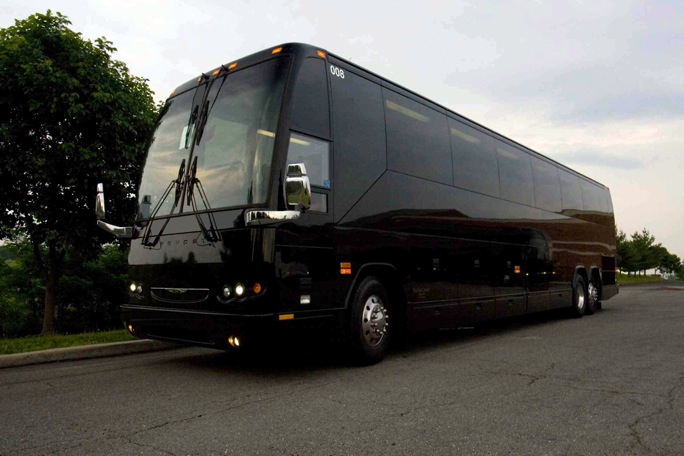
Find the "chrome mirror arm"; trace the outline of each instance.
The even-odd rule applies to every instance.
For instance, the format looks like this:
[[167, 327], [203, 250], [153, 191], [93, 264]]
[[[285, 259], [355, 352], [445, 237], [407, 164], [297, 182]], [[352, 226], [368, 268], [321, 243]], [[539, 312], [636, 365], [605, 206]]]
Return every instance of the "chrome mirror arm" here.
[[121, 227], [109, 224], [99, 219], [97, 222], [98, 227], [120, 239], [132, 239], [132, 227]]

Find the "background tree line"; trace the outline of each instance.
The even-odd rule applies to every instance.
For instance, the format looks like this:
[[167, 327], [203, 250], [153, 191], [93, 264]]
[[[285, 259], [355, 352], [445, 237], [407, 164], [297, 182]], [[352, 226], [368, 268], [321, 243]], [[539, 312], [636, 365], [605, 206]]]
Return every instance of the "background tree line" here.
[[624, 272], [631, 274], [636, 274], [645, 275], [647, 270], [656, 270], [661, 273], [670, 274], [677, 274], [680, 278], [684, 278], [684, 267], [680, 258], [676, 255], [671, 253], [659, 243], [655, 244], [655, 237], [645, 228], [640, 232], [636, 232], [632, 234], [630, 240], [622, 230], [618, 230], [616, 234], [618, 267]]
[[94, 200], [97, 183], [104, 182], [108, 195], [108, 218], [117, 225], [131, 225], [136, 203], [136, 193], [144, 158], [145, 145], [152, 131], [158, 110], [146, 80], [130, 74], [125, 64], [112, 58], [115, 47], [104, 38], [89, 41], [69, 28], [71, 23], [64, 15], [48, 11], [44, 14], [35, 14], [0, 31], [0, 196], [0, 239], [9, 240], [2, 248], [3, 260], [0, 265], [0, 322], [3, 335], [94, 329], [113, 324], [114, 304], [122, 302], [121, 292], [124, 288], [125, 256], [119, 247], [110, 245], [114, 239], [96, 227]]

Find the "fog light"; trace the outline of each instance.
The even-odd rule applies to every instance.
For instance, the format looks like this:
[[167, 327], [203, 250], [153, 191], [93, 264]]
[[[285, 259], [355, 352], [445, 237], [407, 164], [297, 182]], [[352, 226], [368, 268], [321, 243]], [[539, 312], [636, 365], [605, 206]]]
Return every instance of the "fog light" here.
[[239, 297], [243, 295], [245, 291], [245, 287], [242, 283], [238, 283], [235, 287], [235, 292], [238, 297]]
[[138, 286], [134, 283], [132, 282], [129, 287], [130, 292], [132, 293], [136, 292]]

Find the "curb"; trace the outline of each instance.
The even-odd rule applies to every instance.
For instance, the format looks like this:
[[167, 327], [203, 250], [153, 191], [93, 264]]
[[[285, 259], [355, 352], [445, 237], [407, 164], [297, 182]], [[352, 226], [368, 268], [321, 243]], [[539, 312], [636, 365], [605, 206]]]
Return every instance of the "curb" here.
[[6, 355], [0, 355], [0, 369], [65, 361], [99, 358], [165, 350], [180, 348], [181, 346], [175, 344], [150, 340], [134, 340], [104, 344], [90, 345], [42, 350], [33, 352], [21, 353]]

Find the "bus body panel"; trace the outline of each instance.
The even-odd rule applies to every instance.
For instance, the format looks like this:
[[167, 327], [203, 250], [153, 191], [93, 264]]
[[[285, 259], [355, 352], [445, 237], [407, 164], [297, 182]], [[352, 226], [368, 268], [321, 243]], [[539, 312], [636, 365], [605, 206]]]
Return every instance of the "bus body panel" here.
[[[412, 331], [462, 325], [570, 306], [575, 275], [600, 278], [600, 296], [604, 300], [617, 294], [614, 221], [609, 189], [486, 128], [340, 58], [306, 45], [284, 45], [280, 52], [292, 62], [275, 131], [258, 133], [273, 136], [273, 158], [265, 210], [287, 210], [283, 188], [288, 163], [304, 161], [310, 174], [315, 205], [297, 219], [261, 226], [245, 226], [244, 214], [250, 207], [192, 213], [152, 221], [152, 228], [136, 225], [129, 258], [131, 279], [145, 290], [122, 307], [124, 319], [140, 336], [224, 347], [230, 335], [267, 334], [282, 328], [330, 327], [344, 336], [349, 328], [349, 310], [354, 288], [367, 275], [379, 276], [390, 290], [397, 319]], [[208, 241], [199, 226], [214, 223], [219, 240]], [[266, 51], [242, 59], [252, 65], [275, 57]], [[146, 229], [158, 245], [145, 247], [141, 239]], [[248, 290], [242, 298], [234, 295], [238, 283]], [[180, 89], [194, 90], [189, 82]], [[224, 296], [226, 286], [233, 295]]]

